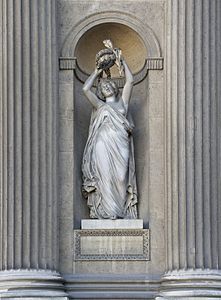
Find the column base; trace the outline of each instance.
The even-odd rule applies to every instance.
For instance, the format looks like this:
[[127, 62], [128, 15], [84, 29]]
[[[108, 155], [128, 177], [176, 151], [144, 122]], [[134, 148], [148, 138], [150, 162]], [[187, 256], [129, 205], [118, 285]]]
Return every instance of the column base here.
[[221, 299], [221, 270], [201, 269], [190, 269], [186, 270], [176, 270], [166, 273], [162, 278], [161, 287], [159, 295], [155, 300], [172, 299], [205, 299]]
[[68, 299], [67, 295], [64, 291], [63, 280], [59, 273], [53, 271], [47, 270], [29, 270], [20, 269], [16, 270], [8, 270], [0, 272], [0, 298], [14, 299], [24, 299], [28, 300], [35, 299], [44, 300], [48, 299], [59, 300], [66, 300]]

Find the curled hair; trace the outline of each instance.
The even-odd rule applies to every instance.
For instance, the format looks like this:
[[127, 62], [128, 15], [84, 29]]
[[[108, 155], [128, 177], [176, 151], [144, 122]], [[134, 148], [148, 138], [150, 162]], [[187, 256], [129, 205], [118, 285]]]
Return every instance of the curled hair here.
[[111, 79], [101, 79], [98, 83], [97, 87], [96, 92], [97, 97], [103, 101], [107, 100], [106, 99], [102, 92], [102, 84], [104, 83], [108, 83], [112, 86], [114, 90], [114, 94], [117, 96], [119, 92], [118, 86], [117, 86], [116, 82]]

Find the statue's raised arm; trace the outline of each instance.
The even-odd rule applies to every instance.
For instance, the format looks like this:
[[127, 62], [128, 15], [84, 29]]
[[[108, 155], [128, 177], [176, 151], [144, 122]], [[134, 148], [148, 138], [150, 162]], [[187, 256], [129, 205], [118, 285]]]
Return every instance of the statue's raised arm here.
[[86, 81], [83, 87], [83, 91], [85, 95], [92, 105], [96, 108], [97, 108], [102, 105], [102, 102], [91, 89], [95, 81], [100, 74], [101, 74], [102, 70], [103, 69], [99, 69], [95, 68], [95, 70], [89, 77]]
[[126, 79], [126, 81], [123, 90], [122, 94], [122, 98], [124, 102], [127, 109], [128, 109], [128, 107], [131, 96], [133, 86], [133, 82], [134, 82], [132, 73], [129, 68], [125, 60], [123, 58], [122, 61], [124, 67], [124, 71]]

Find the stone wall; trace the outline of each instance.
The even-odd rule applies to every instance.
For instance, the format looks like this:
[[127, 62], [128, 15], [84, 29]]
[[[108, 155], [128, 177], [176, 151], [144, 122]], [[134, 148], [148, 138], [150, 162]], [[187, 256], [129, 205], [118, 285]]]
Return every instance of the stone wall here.
[[[221, 298], [220, 271], [221, 246], [220, 227], [221, 208], [220, 203], [220, 160], [220, 107], [221, 89], [220, 84], [221, 62], [220, 56], [221, 4], [219, 0], [141, 0], [137, 1], [67, 0], [0, 0], [0, 206], [0, 297], [14, 299], [19, 297], [25, 299], [153, 299]], [[110, 37], [119, 43], [134, 74], [135, 82], [130, 108], [136, 125], [134, 133], [139, 200], [139, 217], [144, 220], [144, 228], [151, 230], [150, 261], [74, 261], [74, 229], [79, 230], [81, 218], [88, 218], [88, 208], [81, 195], [81, 158], [86, 140], [91, 109], [82, 93], [82, 85], [92, 69], [94, 53], [102, 47], [102, 39]]]

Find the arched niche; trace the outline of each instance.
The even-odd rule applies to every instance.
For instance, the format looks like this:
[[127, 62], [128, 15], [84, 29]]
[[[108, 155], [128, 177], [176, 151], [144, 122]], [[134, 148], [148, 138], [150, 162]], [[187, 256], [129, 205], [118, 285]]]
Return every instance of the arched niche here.
[[148, 51], [147, 56], [150, 58], [161, 58], [161, 49], [158, 41], [154, 33], [151, 28], [145, 25], [139, 20], [134, 16], [124, 12], [114, 11], [109, 11], [107, 12], [102, 12], [93, 14], [86, 18], [81, 21], [72, 28], [66, 38], [62, 46], [61, 53], [61, 58], [69, 58], [73, 57], [78, 43], [81, 37], [88, 31], [96, 26], [96, 25], [108, 23], [115, 23], [119, 24], [124, 25], [133, 30], [141, 37], [144, 43], [145, 47]]
[[[103, 23], [95, 26], [86, 32], [79, 40], [76, 46], [74, 55], [77, 59], [78, 66], [85, 73], [89, 74], [94, 71], [95, 59], [95, 54], [103, 48], [105, 48], [102, 41], [106, 39], [110, 39], [117, 47], [121, 49], [126, 60], [131, 69], [134, 74], [139, 72], [143, 67], [145, 63], [147, 56], [147, 50], [145, 47], [144, 43], [138, 34], [128, 26], [121, 24], [111, 22], [113, 23]], [[117, 69], [113, 67], [112, 72], [112, 76], [117, 77], [118, 75]]]
[[[98, 51], [104, 48], [102, 41], [105, 39], [111, 39], [114, 45], [121, 48], [124, 56], [135, 77], [135, 85], [133, 89], [130, 106], [130, 111], [134, 120], [135, 128], [133, 133], [135, 146], [135, 157], [139, 202], [138, 206], [139, 218], [143, 218], [145, 227], [148, 227], [149, 217], [149, 146], [149, 123], [148, 119], [149, 113], [148, 82], [148, 70], [161, 70], [163, 67], [163, 60], [159, 44], [152, 30], [130, 15], [117, 12], [109, 12], [105, 13], [95, 14], [82, 21], [70, 31], [66, 38], [62, 48], [60, 60], [60, 69], [67, 72], [67, 77], [73, 79], [74, 125], [73, 123], [74, 132], [73, 136], [74, 152], [74, 180], [73, 184], [75, 188], [73, 197], [74, 209], [74, 227], [79, 229], [81, 219], [89, 218], [89, 212], [86, 202], [82, 197], [81, 192], [81, 163], [84, 149], [87, 138], [91, 112], [92, 108], [83, 94], [82, 89], [83, 83], [89, 74], [93, 71], [95, 60], [95, 56]], [[119, 87], [123, 86], [122, 80], [118, 79]]]

